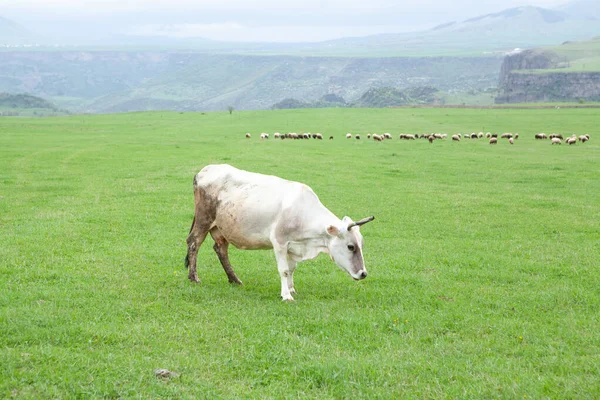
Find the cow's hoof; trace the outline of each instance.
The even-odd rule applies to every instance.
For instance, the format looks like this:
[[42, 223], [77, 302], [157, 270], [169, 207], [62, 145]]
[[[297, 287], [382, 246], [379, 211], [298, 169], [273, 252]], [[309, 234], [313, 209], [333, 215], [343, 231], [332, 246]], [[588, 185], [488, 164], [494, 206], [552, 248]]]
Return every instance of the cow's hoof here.
[[200, 281], [198, 277], [189, 277], [189, 280], [193, 283], [199, 283]]
[[282, 301], [286, 301], [293, 302], [295, 301], [293, 297], [290, 295], [288, 296], [282, 296]]

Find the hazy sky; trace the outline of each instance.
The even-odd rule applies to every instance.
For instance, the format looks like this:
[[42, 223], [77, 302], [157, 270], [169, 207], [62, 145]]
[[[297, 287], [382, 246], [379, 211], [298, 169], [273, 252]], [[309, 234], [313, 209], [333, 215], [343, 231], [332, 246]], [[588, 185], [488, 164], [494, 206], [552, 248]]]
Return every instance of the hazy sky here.
[[156, 34], [184, 37], [199, 36], [217, 40], [244, 41], [316, 41], [351, 36], [362, 36], [370, 34], [413, 31], [430, 28], [441, 23], [468, 18], [517, 6], [530, 5], [552, 8], [569, 0], [424, 0], [405, 2], [394, 0], [167, 0], [0, 0], [0, 16], [7, 17], [38, 33], [59, 33], [65, 35], [71, 34], [75, 31], [85, 36], [104, 35], [117, 33], [138, 34]]

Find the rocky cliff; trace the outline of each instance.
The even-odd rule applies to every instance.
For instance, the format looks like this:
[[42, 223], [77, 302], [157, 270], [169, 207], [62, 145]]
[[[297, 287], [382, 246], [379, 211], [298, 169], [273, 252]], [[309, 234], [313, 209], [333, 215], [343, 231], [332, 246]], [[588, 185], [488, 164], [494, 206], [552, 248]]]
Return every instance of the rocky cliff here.
[[559, 55], [551, 51], [528, 50], [515, 54], [511, 54], [506, 56], [501, 67], [499, 82], [499, 94], [495, 100], [497, 104], [510, 103], [535, 102], [570, 101], [600, 101], [600, 72], [586, 72], [568, 71]]

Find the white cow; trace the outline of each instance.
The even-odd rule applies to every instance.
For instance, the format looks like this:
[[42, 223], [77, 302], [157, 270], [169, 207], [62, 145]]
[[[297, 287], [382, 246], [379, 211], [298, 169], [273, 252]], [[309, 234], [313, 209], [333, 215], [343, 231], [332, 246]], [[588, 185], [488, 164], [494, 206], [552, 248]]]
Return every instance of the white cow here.
[[187, 240], [188, 248], [185, 265], [189, 268], [189, 279], [193, 282], [199, 282], [196, 264], [198, 250], [209, 232], [215, 241], [213, 247], [231, 283], [241, 284], [228, 260], [228, 248], [229, 242], [239, 249], [274, 249], [281, 281], [281, 296], [283, 300], [293, 301], [294, 288], [293, 275], [297, 262], [315, 258], [320, 253], [327, 253], [336, 264], [351, 275], [356, 280], [364, 279], [367, 275], [363, 257], [363, 238], [358, 227], [373, 220], [373, 216], [354, 223], [348, 216], [340, 220], [321, 203], [315, 193], [307, 185], [273, 176], [243, 171], [226, 164], [205, 166], [194, 178], [195, 215]]

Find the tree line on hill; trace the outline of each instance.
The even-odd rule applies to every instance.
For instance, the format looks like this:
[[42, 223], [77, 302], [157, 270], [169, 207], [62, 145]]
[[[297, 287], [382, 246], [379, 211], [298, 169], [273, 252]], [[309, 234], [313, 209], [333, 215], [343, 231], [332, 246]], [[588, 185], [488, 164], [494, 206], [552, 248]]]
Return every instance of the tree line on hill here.
[[23, 114], [41, 116], [48, 115], [69, 114], [69, 112], [61, 109], [54, 104], [42, 98], [28, 94], [20, 94], [0, 93], [0, 116], [19, 116]]
[[287, 98], [273, 105], [271, 109], [321, 108], [336, 107], [346, 107], [350, 108], [355, 107], [371, 107], [375, 108], [401, 106], [424, 104], [434, 104], [439, 101], [438, 96], [439, 90], [431, 86], [419, 86], [403, 89], [387, 86], [383, 87], [372, 88], [366, 91], [360, 98], [353, 102], [347, 102], [342, 97], [335, 94], [328, 94], [315, 101], [307, 102], [292, 98]]

